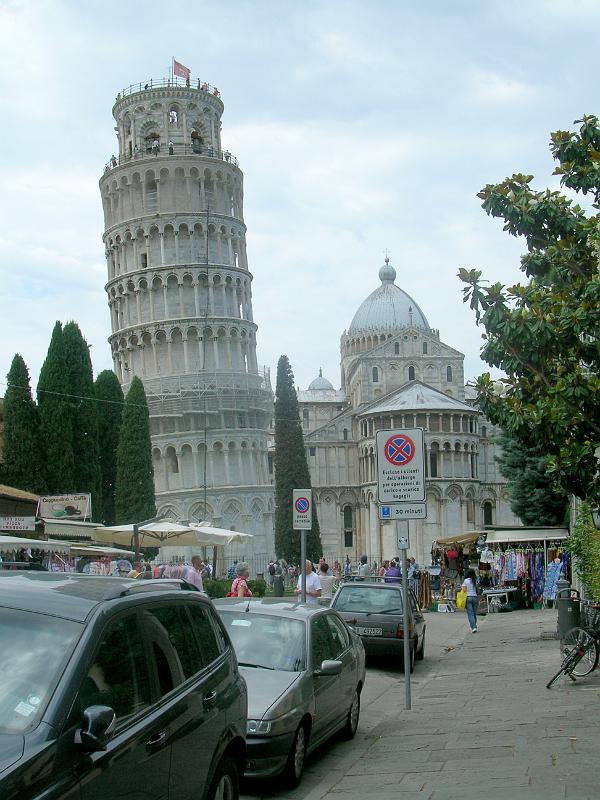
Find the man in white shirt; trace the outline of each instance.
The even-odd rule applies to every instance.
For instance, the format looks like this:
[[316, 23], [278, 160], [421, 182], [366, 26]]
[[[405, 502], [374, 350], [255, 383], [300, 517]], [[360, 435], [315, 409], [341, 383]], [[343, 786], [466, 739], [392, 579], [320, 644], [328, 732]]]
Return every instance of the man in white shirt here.
[[[318, 599], [321, 595], [322, 588], [320, 580], [317, 574], [313, 570], [313, 565], [310, 560], [306, 560], [305, 566], [306, 580], [306, 603], [310, 605], [318, 605], [319, 603]], [[301, 595], [302, 589], [302, 574], [298, 578], [297, 587], [295, 591], [295, 595]]]

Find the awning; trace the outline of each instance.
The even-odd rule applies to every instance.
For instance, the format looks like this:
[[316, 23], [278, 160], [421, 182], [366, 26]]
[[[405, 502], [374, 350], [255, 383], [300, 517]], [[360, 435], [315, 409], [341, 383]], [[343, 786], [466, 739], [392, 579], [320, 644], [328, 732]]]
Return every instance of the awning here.
[[40, 540], [23, 537], [17, 537], [0, 535], [0, 551], [9, 551], [29, 548], [33, 550], [42, 550], [46, 552], [68, 552], [70, 549], [70, 543], [49, 541]]
[[44, 518], [44, 532], [49, 537], [67, 537], [70, 539], [77, 539], [92, 540], [98, 527], [97, 523], [74, 520], [55, 520]]
[[526, 542], [535, 542], [544, 541], [563, 540], [568, 537], [569, 533], [567, 529], [563, 528], [513, 528], [515, 529], [495, 530], [487, 531], [486, 544], [492, 544]]
[[94, 556], [133, 556], [135, 555], [134, 551], [112, 547], [95, 545], [90, 543], [91, 544], [85, 546], [77, 545], [71, 545], [70, 549], [73, 554], [93, 557]]
[[466, 533], [458, 534], [454, 536], [436, 540], [437, 544], [444, 546], [456, 544], [458, 545], [465, 544], [476, 541], [481, 536], [485, 534], [485, 531], [472, 531]]

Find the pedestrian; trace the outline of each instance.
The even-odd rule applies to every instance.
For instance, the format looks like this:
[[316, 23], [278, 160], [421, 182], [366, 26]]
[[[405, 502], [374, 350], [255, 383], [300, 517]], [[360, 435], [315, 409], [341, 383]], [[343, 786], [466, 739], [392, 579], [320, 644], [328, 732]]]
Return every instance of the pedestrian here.
[[174, 144], [173, 140], [169, 140], [168, 145], [168, 149], [169, 155], [173, 155], [174, 153]]
[[465, 574], [465, 577], [462, 584], [461, 590], [466, 592], [467, 596], [466, 603], [466, 609], [468, 620], [472, 633], [477, 633], [477, 607], [478, 603], [477, 584], [477, 580], [476, 575], [473, 569], [468, 569]]
[[332, 600], [332, 594], [333, 586], [336, 580], [336, 578], [330, 573], [328, 564], [324, 560], [321, 561], [318, 576], [321, 586], [321, 598]]
[[159, 152], [160, 148], [160, 144], [159, 139], [155, 138], [152, 143], [152, 151], [155, 156], [157, 156]]
[[397, 559], [392, 559], [387, 570], [386, 570], [384, 578], [385, 583], [400, 583], [401, 573], [399, 565]]
[[272, 590], [274, 583], [274, 577], [276, 573], [276, 566], [272, 558], [269, 563], [267, 568], [268, 578], [268, 585]]
[[381, 577], [385, 576], [386, 573], [390, 566], [390, 564], [389, 560], [384, 560], [377, 574]]
[[183, 569], [181, 577], [187, 582], [193, 584], [199, 591], [203, 592], [203, 567], [204, 567], [202, 559], [199, 555], [193, 555], [191, 561], [191, 566], [188, 566]]
[[346, 578], [350, 577], [350, 576], [352, 572], [352, 568], [350, 558], [347, 554], [346, 559], [344, 566], [344, 577]]
[[368, 560], [367, 555], [362, 555], [360, 559], [360, 565], [358, 569], [358, 575], [363, 578], [368, 577], [372, 574], [368, 564]]
[[111, 165], [114, 169], [117, 165], [117, 160], [115, 155], [113, 154], [111, 157]]
[[235, 579], [236, 575], [236, 570], [237, 560], [234, 560], [233, 564], [229, 566], [227, 573], [227, 577], [228, 579], [233, 581]]
[[249, 588], [247, 582], [250, 572], [249, 566], [246, 562], [242, 562], [237, 565], [236, 569], [237, 577], [233, 580], [230, 591], [227, 595], [229, 597], [251, 597], [252, 593]]
[[[313, 570], [313, 566], [312, 561], [306, 560], [305, 564], [306, 582], [306, 601], [308, 605], [318, 605], [322, 590], [320, 579], [318, 575]], [[301, 595], [302, 589], [302, 575], [299, 575], [297, 585], [295, 592], [296, 595]]]
[[188, 88], [190, 87], [190, 79], [189, 75], [187, 75], [185, 81], [187, 89]]

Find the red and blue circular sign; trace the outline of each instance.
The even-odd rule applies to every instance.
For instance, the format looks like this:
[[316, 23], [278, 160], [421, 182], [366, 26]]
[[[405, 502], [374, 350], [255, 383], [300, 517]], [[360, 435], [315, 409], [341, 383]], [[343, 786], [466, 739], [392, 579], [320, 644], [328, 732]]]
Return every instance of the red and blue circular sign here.
[[298, 497], [295, 501], [294, 505], [297, 512], [303, 514], [307, 513], [310, 507], [310, 502], [308, 498], [304, 497]]
[[402, 434], [395, 434], [386, 441], [384, 447], [384, 453], [388, 462], [394, 466], [400, 467], [405, 466], [412, 460], [415, 454], [415, 445], [412, 439], [406, 435]]

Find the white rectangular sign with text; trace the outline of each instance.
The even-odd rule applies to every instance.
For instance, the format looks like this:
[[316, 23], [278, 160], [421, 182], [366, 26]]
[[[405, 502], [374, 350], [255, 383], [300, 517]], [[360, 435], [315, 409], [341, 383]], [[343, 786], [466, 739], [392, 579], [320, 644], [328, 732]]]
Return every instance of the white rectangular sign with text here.
[[377, 430], [376, 437], [378, 490], [378, 499], [381, 504], [407, 503], [424, 502], [425, 496], [424, 440], [422, 427], [413, 429]]

